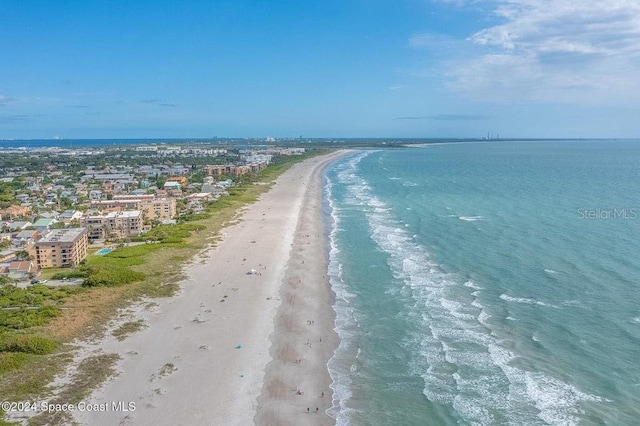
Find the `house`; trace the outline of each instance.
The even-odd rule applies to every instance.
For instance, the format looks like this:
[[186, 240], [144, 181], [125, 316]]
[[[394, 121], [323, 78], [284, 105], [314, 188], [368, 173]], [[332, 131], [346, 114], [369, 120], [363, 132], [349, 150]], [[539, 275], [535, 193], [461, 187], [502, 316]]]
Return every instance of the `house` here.
[[66, 210], [59, 216], [59, 220], [65, 223], [65, 225], [71, 224], [70, 223], [75, 220], [78, 221], [82, 218], [83, 215], [81, 211], [71, 210]]
[[219, 196], [227, 194], [226, 189], [221, 185], [207, 184], [203, 184], [201, 190], [204, 193], [209, 193], [214, 195], [215, 196]]
[[10, 230], [20, 231], [32, 226], [33, 225], [31, 222], [25, 221], [15, 221], [11, 222], [7, 222], [7, 228]]
[[211, 201], [213, 198], [212, 194], [207, 192], [203, 192], [201, 193], [195, 193], [188, 196], [187, 198], [189, 201], [193, 201], [206, 202]]
[[166, 190], [181, 190], [181, 185], [179, 182], [173, 181], [166, 181], [164, 184], [163, 188]]
[[31, 210], [29, 206], [17, 205], [12, 205], [4, 209], [0, 210], [0, 216], [4, 219], [10, 219], [12, 220], [16, 218], [25, 217], [29, 214]]
[[56, 211], [52, 211], [48, 212], [43, 212], [39, 214], [40, 218], [51, 219], [58, 219], [60, 214]]
[[0, 262], [7, 262], [15, 260], [17, 256], [17, 250], [13, 249], [7, 249], [3, 250], [0, 250]]
[[40, 218], [33, 225], [33, 227], [37, 230], [42, 232], [46, 231], [50, 229], [52, 225], [58, 222], [56, 219]]
[[23, 246], [26, 242], [38, 240], [41, 236], [41, 232], [37, 230], [22, 230], [15, 235], [14, 242], [15, 246]]
[[77, 265], [86, 258], [87, 254], [88, 239], [87, 238], [88, 233], [86, 228], [72, 228], [70, 229], [59, 229], [54, 231], [36, 243], [36, 260], [38, 268], [59, 267], [69, 267]]
[[188, 183], [187, 178], [184, 176], [172, 176], [167, 179], [167, 182], [175, 182], [179, 183], [182, 188], [186, 187]]
[[26, 280], [31, 278], [37, 271], [36, 264], [32, 261], [27, 260], [23, 261], [14, 261], [9, 264], [8, 270], [8, 274], [9, 278], [20, 280]]

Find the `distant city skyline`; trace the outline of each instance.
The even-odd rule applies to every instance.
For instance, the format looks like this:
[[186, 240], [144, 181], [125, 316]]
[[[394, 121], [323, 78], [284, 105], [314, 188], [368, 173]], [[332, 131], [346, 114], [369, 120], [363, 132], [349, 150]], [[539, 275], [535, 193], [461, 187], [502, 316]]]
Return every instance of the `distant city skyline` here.
[[84, 1], [40, 2], [29, 0], [4, 0], [0, 6], [3, 22], [0, 32], [0, 139], [74, 138], [106, 138], [317, 137], [478, 138], [499, 134], [501, 138], [640, 138], [640, 18], [640, 3], [634, 0], [604, 0], [597, 2], [576, 2], [572, 0], [329, 0], [312, 2], [224, 0], [209, 2]]

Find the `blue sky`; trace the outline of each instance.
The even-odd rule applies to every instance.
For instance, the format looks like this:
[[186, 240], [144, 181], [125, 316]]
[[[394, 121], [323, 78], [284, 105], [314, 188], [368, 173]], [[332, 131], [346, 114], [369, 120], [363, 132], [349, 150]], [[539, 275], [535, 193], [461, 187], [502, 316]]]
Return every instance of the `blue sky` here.
[[1, 0], [0, 5], [0, 138], [62, 138], [218, 137], [480, 137], [490, 132], [504, 137], [640, 137], [640, 3], [636, 0], [446, 0], [134, 1], [59, 1]]

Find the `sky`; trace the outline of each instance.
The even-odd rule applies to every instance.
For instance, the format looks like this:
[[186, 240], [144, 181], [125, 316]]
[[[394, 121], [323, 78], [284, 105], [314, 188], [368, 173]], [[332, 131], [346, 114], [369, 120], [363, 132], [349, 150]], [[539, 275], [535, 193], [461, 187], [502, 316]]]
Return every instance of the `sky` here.
[[184, 1], [0, 0], [0, 139], [75, 138], [344, 137], [413, 138], [473, 138], [487, 136], [506, 138], [629, 138], [640, 137], [640, 0], [238, 0]]

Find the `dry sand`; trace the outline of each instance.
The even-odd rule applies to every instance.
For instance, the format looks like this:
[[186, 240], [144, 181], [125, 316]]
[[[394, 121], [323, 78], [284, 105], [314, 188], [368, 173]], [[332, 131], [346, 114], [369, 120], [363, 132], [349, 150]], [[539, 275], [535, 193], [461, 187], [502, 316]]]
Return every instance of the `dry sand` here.
[[98, 342], [84, 343], [82, 357], [98, 353], [118, 353], [123, 359], [116, 365], [119, 373], [85, 400], [89, 403], [135, 402], [135, 412], [74, 412], [74, 419], [82, 424], [101, 425], [128, 424], [215, 425], [241, 425], [332, 424], [333, 420], [323, 413], [331, 404], [330, 379], [327, 370], [327, 362], [337, 344], [329, 285], [326, 278], [326, 258], [321, 219], [322, 168], [341, 154], [335, 153], [298, 163], [277, 179], [276, 185], [257, 202], [244, 211], [239, 222], [225, 229], [222, 241], [214, 248], [207, 250], [205, 260], [198, 256], [185, 269], [186, 277], [177, 296], [149, 304], [142, 304], [124, 311], [128, 321], [143, 319], [146, 327], [121, 341], [109, 336]]

